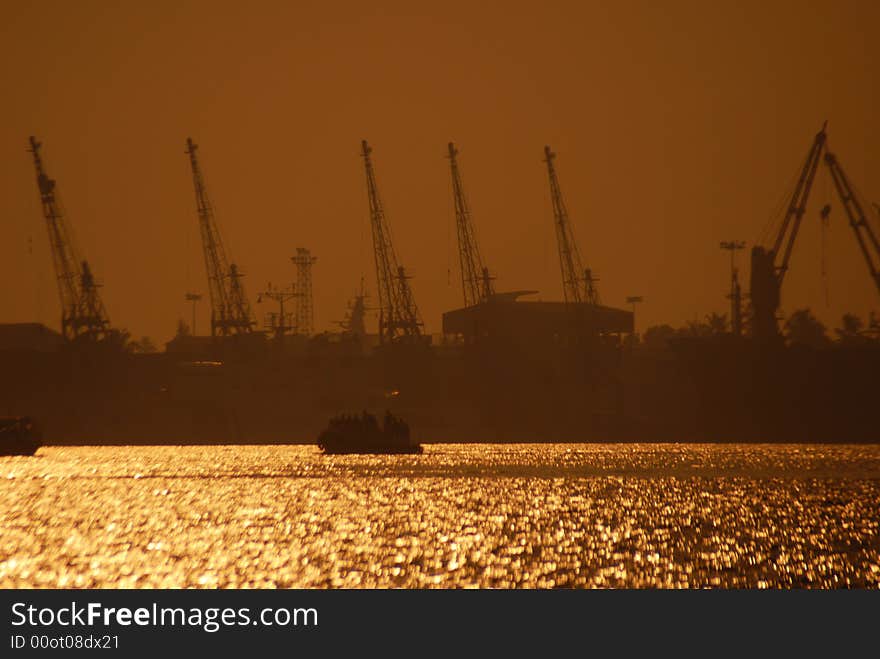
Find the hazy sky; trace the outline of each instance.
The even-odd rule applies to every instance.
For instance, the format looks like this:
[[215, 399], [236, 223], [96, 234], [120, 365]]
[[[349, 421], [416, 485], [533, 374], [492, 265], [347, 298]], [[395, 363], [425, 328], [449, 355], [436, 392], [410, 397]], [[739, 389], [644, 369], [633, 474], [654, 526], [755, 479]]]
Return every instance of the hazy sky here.
[[[376, 291], [360, 139], [368, 139], [400, 261], [412, 272], [414, 293], [429, 331], [439, 331], [441, 312], [462, 305], [446, 144], [455, 140], [480, 244], [499, 290], [539, 289], [543, 300], [563, 298], [542, 147], [551, 144], [581, 254], [597, 275], [603, 303], [622, 306], [626, 295], [644, 295], [637, 324], [677, 323], [727, 308], [728, 260], [717, 244], [730, 238], [755, 242], [799, 168], [822, 121], [829, 120], [829, 145], [866, 199], [880, 201], [880, 135], [878, 106], [880, 2], [239, 2], [131, 2], [5, 2], [0, 47], [0, 218], [0, 277], [3, 287], [0, 322], [39, 321], [58, 328], [60, 310], [26, 137], [38, 135], [82, 252], [104, 284], [103, 295], [113, 324], [164, 342], [188, 313], [185, 291], [207, 292], [185, 138], [194, 137], [227, 245], [241, 268], [259, 320], [273, 308], [255, 301], [268, 282], [283, 286], [295, 277], [290, 258], [301, 245], [313, 250], [316, 326], [323, 330], [340, 318], [363, 273], [371, 293]], [[833, 327], [843, 311], [880, 310], [880, 302], [825, 171], [821, 171], [782, 295], [785, 311], [808, 305]], [[824, 264], [818, 208], [830, 198], [834, 208], [825, 236]], [[199, 330], [207, 330], [208, 304], [202, 303]], [[746, 287], [748, 254], [741, 254]]]

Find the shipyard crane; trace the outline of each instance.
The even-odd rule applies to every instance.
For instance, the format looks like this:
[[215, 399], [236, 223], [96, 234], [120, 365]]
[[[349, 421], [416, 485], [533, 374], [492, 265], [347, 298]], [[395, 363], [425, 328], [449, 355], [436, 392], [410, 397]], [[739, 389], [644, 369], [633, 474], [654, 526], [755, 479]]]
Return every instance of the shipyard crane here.
[[223, 336], [252, 333], [254, 322], [242, 281], [242, 275], [234, 262], [230, 263], [214, 215], [214, 210], [208, 195], [203, 176], [197, 157], [198, 146], [188, 137], [186, 151], [190, 159], [194, 184], [198, 217], [207, 272], [211, 305], [211, 334]]
[[483, 263], [476, 239], [469, 206], [465, 195], [457, 160], [458, 151], [451, 141], [448, 145], [448, 157], [450, 162], [455, 210], [463, 293], [465, 307], [487, 302], [496, 293], [488, 269]]
[[595, 305], [599, 303], [598, 291], [595, 285], [596, 280], [589, 269], [584, 269], [576, 242], [574, 238], [566, 207], [564, 203], [554, 164], [556, 154], [552, 152], [549, 146], [545, 146], [544, 152], [547, 165], [562, 277], [565, 303], [587, 303]]
[[859, 246], [867, 264], [872, 280], [880, 293], [880, 243], [877, 236], [868, 221], [862, 204], [834, 154], [826, 151], [825, 162], [830, 172], [833, 182]]
[[371, 157], [372, 149], [364, 139], [362, 145], [362, 155], [364, 159], [373, 245], [379, 297], [379, 337], [381, 343], [416, 343], [422, 341], [422, 323], [405, 270], [398, 262], [385, 212], [379, 194]]
[[56, 190], [56, 181], [46, 174], [40, 151], [41, 144], [31, 135], [29, 152], [33, 154], [38, 188], [41, 200], [43, 214], [47, 225], [62, 310], [62, 335], [69, 340], [81, 338], [92, 340], [101, 340], [107, 338], [111, 332], [109, 319], [99, 293], [99, 288], [88, 262], [80, 257], [73, 241], [72, 234], [66, 221]]
[[792, 251], [806, 208], [807, 202], [826, 141], [827, 121], [815, 137], [802, 167], [795, 187], [787, 203], [781, 225], [771, 245], [756, 245], [751, 250], [751, 263], [750, 294], [753, 313], [752, 330], [756, 339], [767, 341], [779, 337], [776, 315], [780, 302], [781, 285], [788, 270]]
[[[872, 281], [880, 293], [880, 242], [865, 213], [864, 207], [836, 157], [827, 147], [826, 122], [814, 139], [792, 194], [789, 198], [781, 224], [772, 245], [757, 245], [752, 250], [750, 291], [753, 313], [753, 333], [758, 340], [771, 340], [779, 336], [776, 316], [780, 301], [781, 286], [788, 268], [792, 251], [819, 164], [824, 160], [870, 273]], [[821, 211], [825, 218], [830, 212], [830, 204]]]

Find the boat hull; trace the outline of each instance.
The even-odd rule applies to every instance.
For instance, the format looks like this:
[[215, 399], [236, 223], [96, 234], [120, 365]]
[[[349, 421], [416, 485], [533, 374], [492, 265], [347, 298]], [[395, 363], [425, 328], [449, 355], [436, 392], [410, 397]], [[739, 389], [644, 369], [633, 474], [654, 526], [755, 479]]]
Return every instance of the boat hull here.
[[318, 438], [317, 445], [326, 454], [418, 454], [422, 452], [421, 444], [411, 442], [408, 429], [397, 431], [381, 429], [377, 426], [366, 426], [355, 422], [341, 428], [333, 428], [323, 431]]
[[39, 434], [30, 418], [26, 417], [0, 418], [0, 456], [6, 457], [11, 456], [33, 456], [40, 447]]
[[325, 446], [321, 447], [323, 453], [330, 455], [359, 454], [419, 454], [423, 453], [423, 448], [419, 445], [400, 447], [365, 447], [361, 446], [357, 447], [347, 446]]

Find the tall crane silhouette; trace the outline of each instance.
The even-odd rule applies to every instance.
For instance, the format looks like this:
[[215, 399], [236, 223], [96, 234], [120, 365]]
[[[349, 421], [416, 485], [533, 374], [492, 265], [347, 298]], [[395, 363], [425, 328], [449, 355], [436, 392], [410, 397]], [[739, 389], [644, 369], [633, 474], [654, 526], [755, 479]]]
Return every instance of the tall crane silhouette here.
[[[772, 245], [757, 245], [752, 250], [750, 291], [753, 313], [753, 332], [756, 339], [765, 340], [778, 338], [779, 334], [776, 315], [780, 304], [782, 283], [788, 270], [793, 247], [805, 212], [808, 199], [820, 163], [824, 160], [867, 266], [873, 283], [880, 293], [880, 240], [866, 217], [865, 205], [859, 198], [835, 155], [827, 147], [826, 121], [813, 141], [793, 191], [788, 201], [782, 220]], [[832, 210], [830, 204], [821, 209], [821, 216], [826, 219]]]
[[372, 149], [364, 139], [362, 145], [362, 155], [364, 159], [373, 245], [379, 297], [379, 337], [381, 343], [413, 343], [422, 341], [422, 323], [405, 270], [398, 262], [385, 212], [379, 194], [371, 157]]
[[64, 215], [56, 190], [56, 181], [46, 174], [40, 151], [41, 145], [34, 136], [30, 136], [29, 142], [36, 172], [36, 178], [42, 206], [42, 210], [47, 226], [62, 310], [61, 328], [63, 336], [70, 341], [81, 337], [92, 340], [106, 339], [111, 332], [109, 319], [99, 293], [99, 288], [88, 262], [80, 257]]
[[779, 336], [776, 315], [780, 302], [781, 287], [789, 266], [792, 250], [805, 212], [808, 199], [826, 141], [827, 121], [815, 137], [803, 165], [795, 187], [787, 203], [781, 223], [772, 244], [757, 245], [752, 248], [751, 257], [750, 295], [752, 307], [752, 332], [758, 340], [771, 340]]
[[483, 262], [476, 238], [470, 210], [464, 191], [457, 160], [458, 151], [451, 141], [448, 145], [448, 156], [450, 163], [454, 201], [464, 303], [467, 307], [488, 301], [495, 293], [491, 277]]
[[877, 236], [867, 219], [863, 205], [834, 154], [826, 152], [825, 161], [834, 182], [835, 187], [866, 263], [875, 286], [880, 293], [880, 243]]
[[195, 191], [197, 210], [208, 279], [211, 304], [211, 336], [223, 336], [252, 333], [254, 323], [249, 302], [243, 286], [242, 275], [234, 261], [230, 264], [214, 214], [213, 207], [209, 198], [197, 156], [198, 146], [188, 137], [186, 152], [190, 158]]
[[554, 164], [556, 154], [552, 152], [549, 146], [545, 146], [544, 151], [548, 172], [562, 278], [564, 296], [566, 303], [582, 303], [599, 304], [599, 296], [591, 269], [584, 268], [568, 216], [568, 212], [563, 199]]

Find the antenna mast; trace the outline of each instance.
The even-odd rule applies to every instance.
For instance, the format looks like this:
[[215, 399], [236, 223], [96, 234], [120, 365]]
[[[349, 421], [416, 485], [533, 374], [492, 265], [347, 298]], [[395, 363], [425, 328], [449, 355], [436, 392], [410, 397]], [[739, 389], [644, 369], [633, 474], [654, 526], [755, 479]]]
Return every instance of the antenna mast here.
[[297, 269], [296, 292], [297, 298], [295, 316], [295, 333], [310, 336], [313, 332], [313, 304], [312, 281], [312, 266], [318, 258], [312, 257], [309, 249], [301, 247], [297, 249], [297, 255], [291, 258]]

